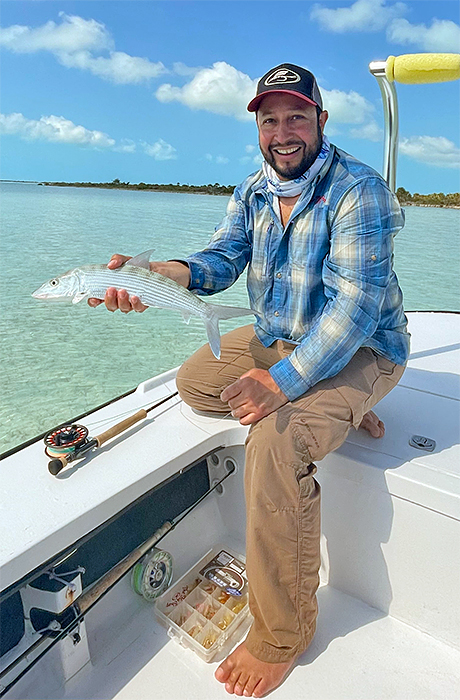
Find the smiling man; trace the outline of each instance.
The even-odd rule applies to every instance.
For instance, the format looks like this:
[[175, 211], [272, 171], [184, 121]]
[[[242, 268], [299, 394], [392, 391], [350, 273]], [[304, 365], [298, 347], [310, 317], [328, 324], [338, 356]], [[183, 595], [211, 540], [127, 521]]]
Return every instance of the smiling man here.
[[[317, 462], [342, 444], [351, 428], [365, 427], [375, 438], [383, 435], [383, 425], [370, 409], [398, 383], [408, 356], [409, 342], [400, 289], [393, 268], [393, 237], [405, 223], [397, 199], [377, 172], [329, 143], [323, 132], [328, 116], [313, 74], [297, 65], [284, 64], [271, 70], [259, 81], [257, 94], [247, 108], [256, 115], [263, 166], [235, 189], [225, 217], [206, 249], [181, 261], [151, 263], [152, 269], [172, 278], [199, 294], [209, 295], [229, 287], [248, 266], [247, 286], [251, 305], [258, 319], [255, 325], [237, 329], [223, 336], [220, 361], [215, 358], [206, 344], [179, 369], [176, 382], [182, 399], [197, 410], [229, 412], [250, 428], [246, 444], [245, 485], [247, 513], [247, 564], [250, 606], [254, 621], [246, 639], [218, 668], [215, 675], [230, 694], [259, 697], [279, 686], [314, 635], [317, 611], [316, 596], [320, 558], [320, 488], [314, 477]], [[105, 302], [108, 310], [144, 311], [141, 300], [114, 289], [107, 291]], [[109, 267], [119, 266], [127, 257], [114, 255]]]

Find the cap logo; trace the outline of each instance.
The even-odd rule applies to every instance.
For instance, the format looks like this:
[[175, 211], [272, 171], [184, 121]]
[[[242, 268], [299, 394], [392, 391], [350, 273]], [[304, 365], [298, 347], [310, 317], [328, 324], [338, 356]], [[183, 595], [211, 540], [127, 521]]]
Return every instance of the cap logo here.
[[301, 81], [301, 77], [295, 72], [289, 69], [279, 69], [273, 73], [266, 79], [264, 84], [267, 86], [276, 85], [280, 85], [296, 83]]

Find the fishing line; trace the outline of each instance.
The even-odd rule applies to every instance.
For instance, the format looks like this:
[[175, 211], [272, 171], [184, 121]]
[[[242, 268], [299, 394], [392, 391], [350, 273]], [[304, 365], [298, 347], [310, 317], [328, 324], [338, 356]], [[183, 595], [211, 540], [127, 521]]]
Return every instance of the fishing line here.
[[[128, 416], [132, 414], [133, 410], [138, 410], [145, 409], [151, 405], [150, 402], [138, 406], [134, 409], [128, 409], [125, 411], [112, 415], [109, 417], [101, 419], [94, 421], [88, 422], [90, 431], [91, 430], [102, 427], [111, 423], [115, 420]], [[167, 398], [166, 396], [162, 398]], [[159, 399], [160, 401], [163, 399]]]
[[88, 428], [75, 424], [59, 426], [45, 436], [44, 441], [46, 446], [45, 451], [47, 455], [54, 458], [48, 464], [48, 471], [55, 476], [72, 461], [84, 457], [88, 452], [100, 448], [104, 443], [123, 432], [145, 418], [149, 412], [178, 395], [178, 390], [158, 401], [147, 409], [141, 409], [124, 420], [117, 423], [107, 430], [91, 439], [88, 439]]

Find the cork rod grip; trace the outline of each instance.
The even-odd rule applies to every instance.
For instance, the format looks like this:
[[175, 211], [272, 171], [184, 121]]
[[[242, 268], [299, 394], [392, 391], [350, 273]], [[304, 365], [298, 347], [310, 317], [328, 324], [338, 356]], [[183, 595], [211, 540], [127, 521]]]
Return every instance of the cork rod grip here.
[[136, 423], [143, 419], [147, 416], [147, 412], [145, 409], [141, 409], [136, 413], [123, 421], [113, 426], [109, 429], [95, 438], [97, 442], [97, 446], [99, 447], [110, 439], [118, 435]]
[[420, 54], [409, 54], [397, 56], [389, 56], [386, 61], [385, 72], [387, 78], [390, 82], [394, 81], [405, 84], [420, 84], [452, 81], [460, 78], [460, 54], [450, 53], [422, 53]]

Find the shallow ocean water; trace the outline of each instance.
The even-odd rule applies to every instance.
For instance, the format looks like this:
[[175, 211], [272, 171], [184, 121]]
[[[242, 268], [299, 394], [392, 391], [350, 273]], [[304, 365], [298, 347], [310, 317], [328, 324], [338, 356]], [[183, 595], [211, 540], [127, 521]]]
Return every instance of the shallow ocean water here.
[[[0, 194], [2, 213], [0, 300], [0, 345], [3, 371], [2, 396], [0, 411], [2, 429], [0, 453], [52, 427], [127, 391], [146, 379], [178, 365], [207, 339], [201, 320], [193, 318], [187, 326], [179, 314], [159, 309], [150, 309], [143, 314], [109, 314], [104, 308], [90, 309], [85, 302], [77, 305], [41, 303], [29, 296], [44, 281], [80, 264], [103, 263], [115, 252], [133, 255], [148, 249], [155, 250], [152, 259], [160, 260], [181, 257], [203, 248], [225, 212], [228, 197], [152, 192], [49, 187], [18, 183], [2, 183]], [[408, 207], [406, 211], [406, 226], [395, 239], [395, 266], [408, 310], [459, 310], [458, 275], [460, 264], [460, 210]], [[247, 306], [245, 280], [241, 278], [233, 287], [213, 298], [216, 302], [240, 306]], [[241, 318], [220, 323], [222, 332], [247, 323], [247, 319]]]

